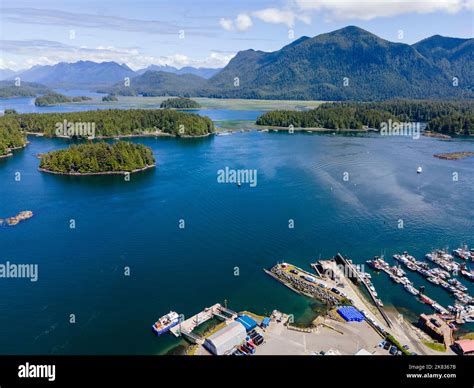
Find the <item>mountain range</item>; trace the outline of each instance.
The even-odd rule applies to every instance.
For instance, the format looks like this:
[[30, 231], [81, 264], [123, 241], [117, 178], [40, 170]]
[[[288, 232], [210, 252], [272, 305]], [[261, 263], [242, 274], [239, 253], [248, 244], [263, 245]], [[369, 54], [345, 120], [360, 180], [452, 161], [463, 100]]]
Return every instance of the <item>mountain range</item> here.
[[0, 80], [11, 80], [16, 77], [20, 77], [22, 81], [39, 83], [49, 87], [58, 88], [96, 89], [106, 86], [110, 86], [119, 82], [123, 82], [125, 77], [132, 78], [145, 73], [150, 70], [183, 75], [192, 74], [206, 79], [217, 73], [221, 69], [204, 68], [184, 67], [180, 69], [170, 66], [166, 66], [152, 65], [144, 69], [134, 71], [125, 64], [119, 64], [115, 62], [104, 62], [98, 63], [91, 61], [79, 61], [74, 63], [61, 62], [57, 64], [44, 66], [38, 65], [26, 70], [15, 72], [9, 69], [0, 69]]
[[[274, 52], [257, 51], [252, 49], [241, 51], [222, 69], [188, 68], [179, 69], [168, 66], [152, 66], [135, 72], [125, 65], [109, 62], [98, 63], [83, 61], [71, 64], [61, 63], [51, 66], [38, 66], [21, 73], [22, 79], [43, 84], [50, 87], [62, 87], [89, 88], [114, 94], [154, 96], [158, 95], [201, 96], [205, 97], [279, 99], [334, 100], [376, 100], [394, 98], [474, 98], [474, 39], [453, 38], [436, 35], [411, 45], [386, 40], [355, 26], [349, 26], [338, 30], [313, 37], [302, 37]], [[130, 77], [130, 86], [124, 87], [123, 78]]]
[[151, 65], [146, 68], [135, 71], [137, 75], [143, 74], [148, 71], [160, 71], [168, 73], [179, 74], [190, 74], [198, 76], [203, 78], [208, 79], [218, 73], [222, 69], [218, 68], [197, 68], [188, 66], [178, 69], [178, 68], [166, 65]]

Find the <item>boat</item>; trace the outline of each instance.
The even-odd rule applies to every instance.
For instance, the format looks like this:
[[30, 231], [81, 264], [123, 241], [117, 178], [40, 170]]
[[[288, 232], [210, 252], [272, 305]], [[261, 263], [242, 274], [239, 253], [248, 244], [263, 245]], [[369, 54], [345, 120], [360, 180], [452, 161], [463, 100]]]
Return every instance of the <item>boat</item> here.
[[421, 295], [419, 296], [421, 301], [427, 304], [432, 305], [434, 303], [435, 303], [432, 299], [423, 294], [419, 294]]
[[178, 314], [173, 311], [169, 311], [171, 312], [163, 316], [156, 322], [154, 324], [152, 328], [155, 333], [155, 334], [160, 335], [166, 333], [173, 327], [180, 323], [180, 318]]
[[462, 275], [467, 279], [470, 281], [474, 281], [474, 273], [470, 271], [464, 270], [465, 269], [461, 270], [461, 275]]
[[472, 259], [472, 257], [471, 252], [466, 249], [462, 248], [458, 248], [453, 251], [453, 255], [465, 261]]
[[417, 169], [417, 173], [420, 174], [421, 174], [423, 170], [421, 166], [420, 165]]
[[427, 280], [432, 283], [438, 285], [439, 285], [439, 281], [438, 278], [434, 277], [430, 276], [432, 277], [428, 277]]
[[366, 262], [369, 267], [375, 270], [379, 271], [381, 268], [379, 263], [377, 259], [372, 259], [374, 260], [367, 260]]
[[406, 264], [407, 268], [412, 271], [416, 271], [417, 270], [417, 266], [413, 263], [410, 262]]
[[405, 284], [404, 287], [406, 291], [407, 291], [413, 295], [418, 295], [419, 293], [419, 291], [410, 284]]

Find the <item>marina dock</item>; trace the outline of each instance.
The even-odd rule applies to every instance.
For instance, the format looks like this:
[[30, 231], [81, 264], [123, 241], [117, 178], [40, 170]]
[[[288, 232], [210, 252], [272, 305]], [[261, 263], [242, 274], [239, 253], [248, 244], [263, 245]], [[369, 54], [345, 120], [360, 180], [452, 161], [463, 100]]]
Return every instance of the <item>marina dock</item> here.
[[345, 271], [345, 276], [356, 285], [362, 285], [369, 295], [373, 303], [376, 307], [390, 329], [392, 327], [392, 323], [382, 307], [377, 295], [372, 290], [362, 276], [359, 270], [354, 266], [352, 262], [348, 260], [341, 254], [337, 253], [334, 259], [336, 263], [342, 265], [347, 269], [349, 269]]
[[204, 340], [199, 336], [192, 332], [195, 328], [215, 317], [222, 321], [231, 321], [237, 317], [237, 313], [231, 310], [226, 308], [219, 303], [217, 303], [212, 306], [206, 308], [198, 313], [187, 319], [182, 321], [177, 325], [170, 329], [170, 332], [177, 337], [183, 336], [194, 343], [200, 343]]

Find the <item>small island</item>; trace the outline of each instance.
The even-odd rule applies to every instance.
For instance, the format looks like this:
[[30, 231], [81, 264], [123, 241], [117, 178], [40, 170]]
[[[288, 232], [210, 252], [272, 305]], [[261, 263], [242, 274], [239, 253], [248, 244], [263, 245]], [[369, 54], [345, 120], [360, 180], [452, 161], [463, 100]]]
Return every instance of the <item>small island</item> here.
[[201, 107], [200, 104], [193, 100], [188, 98], [170, 98], [165, 100], [161, 103], [160, 108], [169, 109], [198, 109]]
[[83, 96], [79, 96], [69, 97], [59, 93], [48, 93], [35, 99], [35, 105], [40, 107], [45, 106], [49, 106], [68, 103], [72, 103], [92, 100], [92, 97]]
[[102, 97], [102, 101], [105, 102], [114, 102], [118, 101], [118, 98], [114, 95], [109, 95]]
[[450, 153], [446, 153], [436, 154], [433, 156], [436, 157], [440, 159], [449, 160], [456, 160], [468, 157], [470, 157], [474, 156], [474, 152], [454, 152]]
[[20, 222], [24, 221], [33, 217], [33, 212], [28, 210], [27, 211], [23, 211], [18, 214], [18, 215], [4, 219], [0, 219], [0, 226], [4, 225], [4, 224], [8, 226], [15, 226], [19, 224]]
[[83, 175], [105, 175], [134, 173], [155, 167], [156, 163], [152, 150], [144, 145], [120, 141], [112, 145], [105, 142], [91, 143], [87, 143], [79, 145], [73, 145], [67, 149], [49, 152], [41, 155], [41, 160], [39, 168], [40, 171], [54, 174], [78, 176]]

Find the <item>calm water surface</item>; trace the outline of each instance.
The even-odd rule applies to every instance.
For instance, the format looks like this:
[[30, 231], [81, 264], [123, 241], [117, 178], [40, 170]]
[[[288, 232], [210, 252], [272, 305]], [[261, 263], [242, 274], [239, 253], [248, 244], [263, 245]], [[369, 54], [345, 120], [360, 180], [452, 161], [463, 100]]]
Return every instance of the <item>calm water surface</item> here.
[[[433, 139], [384, 138], [376, 135], [343, 136], [249, 132], [203, 139], [136, 139], [153, 149], [158, 163], [157, 168], [132, 177], [131, 183], [120, 177], [63, 177], [38, 173], [38, 153], [66, 147], [70, 142], [58, 139], [30, 138], [31, 144], [11, 158], [0, 160], [0, 218], [30, 209], [36, 217], [13, 228], [0, 228], [1, 262], [39, 263], [39, 281], [0, 280], [0, 345], [0, 353], [83, 354], [162, 354], [181, 343], [170, 336], [153, 337], [150, 327], [157, 318], [172, 309], [189, 316], [209, 305], [227, 299], [230, 308], [266, 314], [276, 308], [295, 315], [301, 323], [313, 318], [311, 301], [295, 294], [268, 277], [262, 270], [284, 259], [309, 270], [309, 263], [341, 252], [360, 263], [384, 251], [387, 257], [406, 249], [420, 259], [430, 250], [448, 246], [452, 249], [463, 243], [474, 245], [473, 221], [474, 159], [447, 161], [434, 158], [433, 153], [463, 150], [474, 151], [474, 142], [464, 139], [445, 141]], [[410, 314], [431, 311], [383, 275], [373, 277], [374, 285], [385, 303], [393, 305]], [[227, 167], [238, 169], [257, 169], [257, 187], [217, 183], [217, 170]], [[418, 274], [408, 273], [416, 285], [426, 284], [428, 294], [446, 306], [455, 302], [444, 290], [427, 283]], [[206, 112], [210, 116], [228, 118], [222, 110]], [[69, 324], [69, 314], [76, 314], [76, 324]], [[124, 266], [130, 266], [131, 276], [124, 277]], [[459, 173], [459, 182], [452, 182], [452, 172]], [[22, 172], [21, 182], [15, 182], [15, 172]], [[288, 219], [294, 219], [295, 229], [288, 229]], [[76, 229], [69, 229], [70, 219], [75, 219]], [[185, 229], [178, 228], [179, 220], [185, 220]], [[404, 229], [396, 228], [400, 219], [404, 221]], [[418, 166], [423, 166], [423, 174], [415, 174]], [[256, 114], [242, 111], [243, 118]], [[349, 181], [342, 180], [345, 172], [349, 173]], [[237, 266], [241, 276], [233, 276]]]

